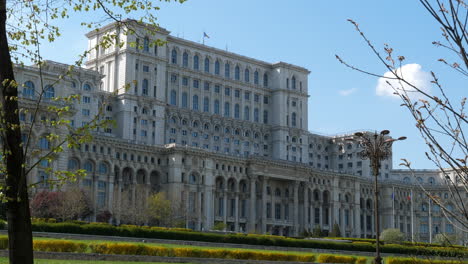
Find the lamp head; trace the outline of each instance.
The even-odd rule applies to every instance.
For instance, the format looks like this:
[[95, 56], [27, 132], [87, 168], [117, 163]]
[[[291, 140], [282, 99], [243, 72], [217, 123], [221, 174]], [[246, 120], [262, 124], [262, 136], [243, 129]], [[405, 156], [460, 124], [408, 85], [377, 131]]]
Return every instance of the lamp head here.
[[382, 135], [387, 135], [391, 132], [388, 130], [383, 130], [379, 133]]
[[399, 137], [398, 140], [405, 140], [408, 138], [404, 136], [401, 137]]
[[357, 132], [353, 134], [358, 137], [362, 137], [364, 134], [361, 132]]

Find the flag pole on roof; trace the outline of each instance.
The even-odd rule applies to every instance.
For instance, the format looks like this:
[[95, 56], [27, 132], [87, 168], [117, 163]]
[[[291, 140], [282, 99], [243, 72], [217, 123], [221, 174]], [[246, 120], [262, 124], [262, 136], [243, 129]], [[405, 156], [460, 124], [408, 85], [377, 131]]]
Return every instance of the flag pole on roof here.
[[210, 38], [205, 31], [204, 33], [203, 31], [203, 46], [205, 43], [205, 38]]

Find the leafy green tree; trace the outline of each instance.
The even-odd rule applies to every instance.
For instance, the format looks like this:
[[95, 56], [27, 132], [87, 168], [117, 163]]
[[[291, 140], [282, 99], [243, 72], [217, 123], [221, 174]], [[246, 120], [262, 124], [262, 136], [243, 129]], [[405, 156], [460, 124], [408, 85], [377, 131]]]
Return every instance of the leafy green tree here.
[[397, 244], [402, 242], [405, 241], [405, 236], [399, 229], [393, 228], [389, 228], [391, 229], [386, 229], [381, 233], [380, 238], [382, 240], [386, 243]]
[[341, 237], [341, 233], [339, 225], [336, 223], [334, 223], [332, 230], [329, 235], [329, 237]]
[[453, 234], [440, 233], [436, 235], [434, 239], [434, 243], [436, 243], [440, 244], [444, 246], [451, 246], [457, 244], [457, 236], [454, 234]]
[[148, 198], [147, 214], [149, 215], [151, 221], [153, 221], [156, 225], [161, 226], [171, 226], [173, 223], [174, 213], [174, 209], [170, 200], [168, 200], [165, 192], [159, 192], [154, 194]]
[[311, 236], [317, 238], [321, 237], [323, 236], [323, 232], [320, 226], [321, 225], [315, 225], [312, 231], [312, 232]]
[[[28, 127], [23, 126], [19, 120], [19, 112], [25, 110], [18, 107], [18, 88], [22, 86], [16, 82], [14, 71], [14, 62], [21, 64], [26, 60], [38, 66], [40, 73], [44, 64], [40, 51], [42, 45], [53, 42], [61, 36], [61, 25], [74, 14], [85, 18], [96, 17], [96, 21], [82, 21], [81, 25], [92, 30], [97, 29], [110, 20], [115, 22], [124, 34], [134, 34], [133, 25], [144, 23], [149, 24], [148, 31], [154, 32], [157, 30], [155, 12], [159, 9], [155, 2], [150, 0], [134, 0], [124, 1], [102, 0], [53, 1], [45, 0], [0, 0], [0, 135], [3, 145], [2, 157], [3, 165], [0, 170], [6, 179], [1, 191], [2, 199], [6, 204], [8, 225], [9, 249], [9, 263], [33, 264], [32, 237], [28, 191], [31, 186], [27, 181], [27, 176], [33, 168], [43, 160], [51, 161], [66, 147], [73, 148], [84, 142], [91, 140], [93, 129], [103, 125], [98, 118], [85, 127], [73, 130], [65, 117], [70, 111], [69, 106], [57, 107], [48, 106], [47, 111], [58, 118], [46, 122], [58, 131], [67, 129], [69, 133], [52, 133], [46, 138], [54, 144], [50, 150], [37, 153], [31, 150], [29, 137], [35, 121]], [[68, 180], [73, 180], [84, 175], [84, 171], [53, 171], [56, 185]], [[123, 45], [116, 34], [107, 34], [92, 49], [114, 45]], [[34, 118], [39, 111], [44, 91], [42, 83], [36, 98], [36, 107], [28, 110], [34, 112]], [[86, 50], [83, 54], [79, 55], [75, 66], [81, 66], [83, 60], [90, 50]], [[73, 74], [74, 66], [57, 78], [59, 82], [66, 76]], [[123, 19], [130, 16], [143, 17], [137, 21]], [[72, 97], [56, 99], [69, 102], [78, 97]], [[27, 138], [23, 143], [22, 136], [22, 130], [29, 134]], [[33, 157], [36, 162], [32, 164], [25, 162]], [[159, 40], [155, 44], [162, 44]]]

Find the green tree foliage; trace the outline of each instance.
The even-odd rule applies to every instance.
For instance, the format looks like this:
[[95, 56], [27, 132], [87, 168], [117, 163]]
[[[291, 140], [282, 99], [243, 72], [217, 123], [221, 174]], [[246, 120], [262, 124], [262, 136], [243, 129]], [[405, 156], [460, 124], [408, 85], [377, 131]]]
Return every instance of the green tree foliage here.
[[311, 236], [317, 238], [321, 237], [323, 236], [323, 232], [320, 226], [321, 225], [315, 225], [312, 231], [312, 232]]
[[341, 233], [339, 225], [336, 223], [334, 223], [332, 230], [328, 236], [331, 237], [341, 237]]
[[392, 229], [386, 229], [381, 233], [380, 238], [382, 240], [386, 243], [394, 244], [398, 244], [403, 242], [404, 240], [405, 242], [405, 236], [400, 230], [395, 228], [394, 229], [390, 228]]

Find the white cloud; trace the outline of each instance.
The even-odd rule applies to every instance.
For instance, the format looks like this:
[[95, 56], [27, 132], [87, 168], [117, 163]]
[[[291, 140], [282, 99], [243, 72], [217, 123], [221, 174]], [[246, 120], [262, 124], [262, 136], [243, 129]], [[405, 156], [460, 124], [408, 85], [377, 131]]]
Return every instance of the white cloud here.
[[[430, 93], [431, 81], [432, 79], [431, 74], [422, 70], [422, 66], [418, 64], [406, 64], [396, 70], [396, 73], [401, 76], [407, 81], [419, 89], [427, 93]], [[386, 79], [384, 78], [379, 78], [376, 88], [376, 94], [379, 96], [398, 97], [394, 93], [394, 88], [403, 93], [403, 89], [406, 90], [409, 96], [414, 99], [420, 98], [423, 96], [417, 92], [410, 86], [406, 84], [401, 85], [397, 80]], [[389, 71], [384, 74], [384, 77], [394, 77], [392, 72]], [[387, 82], [391, 83], [392, 85], [391, 87]]]
[[357, 88], [350, 88], [352, 89], [343, 90], [339, 90], [338, 93], [342, 96], [348, 96], [352, 94], [357, 91]]

